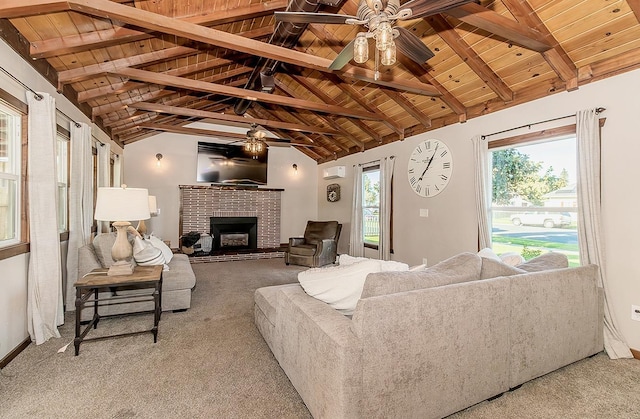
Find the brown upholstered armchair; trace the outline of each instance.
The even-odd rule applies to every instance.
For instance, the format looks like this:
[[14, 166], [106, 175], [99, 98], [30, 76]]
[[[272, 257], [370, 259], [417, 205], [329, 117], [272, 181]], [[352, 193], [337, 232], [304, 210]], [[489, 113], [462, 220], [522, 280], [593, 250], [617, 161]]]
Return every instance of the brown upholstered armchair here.
[[337, 255], [337, 245], [341, 230], [342, 225], [335, 221], [308, 221], [303, 237], [293, 237], [289, 239], [289, 245], [285, 255], [285, 263], [312, 267], [319, 267], [335, 262]]

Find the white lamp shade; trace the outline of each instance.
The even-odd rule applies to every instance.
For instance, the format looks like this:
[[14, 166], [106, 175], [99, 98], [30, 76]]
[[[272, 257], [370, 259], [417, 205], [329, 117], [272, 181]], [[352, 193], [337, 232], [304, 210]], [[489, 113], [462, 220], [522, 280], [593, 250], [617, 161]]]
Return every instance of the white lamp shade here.
[[157, 214], [157, 203], [156, 196], [149, 195], [148, 197], [149, 209], [150, 214]]
[[139, 188], [122, 188], [98, 187], [95, 215], [95, 219], [101, 221], [125, 221], [144, 220], [150, 218], [148, 190]]

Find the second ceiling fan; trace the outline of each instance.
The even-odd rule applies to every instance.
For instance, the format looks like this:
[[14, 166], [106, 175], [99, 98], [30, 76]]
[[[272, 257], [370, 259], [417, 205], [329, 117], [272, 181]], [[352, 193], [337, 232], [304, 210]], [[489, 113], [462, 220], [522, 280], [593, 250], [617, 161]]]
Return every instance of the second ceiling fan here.
[[435, 54], [416, 36], [408, 30], [399, 26], [394, 26], [397, 20], [416, 19], [443, 12], [470, 2], [474, 0], [411, 0], [401, 6], [399, 0], [360, 0], [356, 16], [325, 13], [295, 12], [274, 12], [276, 21], [288, 22], [302, 24], [316, 23], [321, 24], [344, 24], [361, 25], [369, 30], [365, 32], [359, 32], [354, 40], [344, 47], [329, 67], [332, 70], [340, 70], [352, 59], [359, 64], [367, 61], [369, 52], [368, 39], [373, 38], [376, 43], [375, 56], [376, 60], [375, 67], [377, 72], [378, 61], [384, 65], [391, 65], [395, 63], [396, 57], [396, 48], [403, 54], [418, 64], [423, 64]]

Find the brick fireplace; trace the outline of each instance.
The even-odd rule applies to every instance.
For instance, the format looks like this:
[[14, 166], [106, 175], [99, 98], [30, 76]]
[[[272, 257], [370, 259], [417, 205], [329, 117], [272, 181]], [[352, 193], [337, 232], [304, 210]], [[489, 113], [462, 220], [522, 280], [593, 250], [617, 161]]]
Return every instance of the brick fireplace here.
[[[280, 249], [280, 239], [281, 189], [272, 189], [236, 186], [218, 186], [180, 185], [181, 198], [179, 236], [192, 231], [211, 234], [213, 220], [244, 220], [234, 227], [222, 227], [228, 249], [220, 248], [221, 231], [214, 232], [214, 248], [217, 241], [219, 247], [209, 255], [191, 257], [192, 262], [239, 260], [283, 257], [283, 253]], [[245, 220], [255, 220], [255, 245], [253, 250], [245, 248], [243, 240], [249, 240], [251, 236], [250, 228], [244, 231]]]

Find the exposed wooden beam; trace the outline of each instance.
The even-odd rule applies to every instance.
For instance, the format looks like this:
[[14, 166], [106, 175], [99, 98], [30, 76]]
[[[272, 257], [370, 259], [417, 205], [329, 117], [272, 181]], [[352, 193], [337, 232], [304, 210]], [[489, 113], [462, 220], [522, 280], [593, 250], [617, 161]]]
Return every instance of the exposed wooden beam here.
[[532, 50], [542, 53], [552, 48], [546, 41], [541, 33], [513, 20], [503, 16], [487, 8], [475, 3], [469, 3], [449, 10], [444, 12], [466, 23], [489, 32], [523, 47]]
[[427, 128], [431, 127], [431, 119], [421, 111], [408, 99], [400, 93], [392, 90], [387, 89], [385, 93], [416, 120]]
[[640, 22], [640, 0], [626, 0], [627, 3], [633, 12], [635, 16], [637, 21]]
[[[113, 83], [111, 85], [97, 88], [78, 93], [78, 100], [81, 102], [98, 99], [105, 96], [118, 95], [129, 91], [146, 87], [147, 83], [132, 82], [128, 81], [127, 82]], [[219, 81], [236, 76], [242, 75], [252, 71], [252, 68], [242, 66], [216, 75], [214, 79], [209, 81]], [[190, 71], [199, 64], [195, 64], [190, 66], [180, 67], [163, 73], [175, 76], [183, 76], [191, 74], [198, 71]], [[219, 59], [204, 62], [212, 64], [217, 61], [223, 65], [230, 64], [231, 60]]]
[[371, 113], [353, 109], [314, 102], [293, 98], [288, 98], [281, 96], [222, 85], [204, 82], [197, 80], [188, 79], [136, 69], [128, 68], [118, 70], [117, 74], [150, 83], [198, 91], [213, 93], [245, 99], [251, 101], [258, 101], [296, 108], [311, 110], [324, 113], [345, 115], [356, 118], [369, 119], [379, 119], [379, 116]]
[[451, 24], [440, 15], [433, 15], [424, 19], [436, 32], [440, 37], [476, 74], [479, 77], [504, 101], [512, 101], [514, 93], [488, 65], [482, 60], [477, 55], [468, 43], [459, 35]]
[[[3, 0], [0, 4], [0, 18], [14, 18], [69, 11], [73, 11], [85, 14], [123, 22], [143, 28], [229, 49], [243, 52], [262, 57], [328, 73], [332, 72], [329, 68], [331, 60], [302, 52], [262, 42], [211, 28], [182, 21], [158, 14], [104, 0]], [[431, 86], [385, 74], [378, 78], [373, 70], [355, 67], [348, 67], [343, 74], [368, 82], [419, 94], [432, 96], [440, 94]]]
[[299, 132], [321, 133], [329, 135], [337, 135], [340, 133], [332, 129], [316, 126], [287, 123], [268, 119], [260, 119], [250, 118], [234, 115], [224, 114], [194, 109], [143, 102], [130, 105], [130, 107], [143, 110], [162, 113], [196, 117], [231, 122], [239, 122], [245, 124], [255, 124], [264, 126]]
[[[337, 104], [338, 102], [323, 91], [319, 87], [312, 83], [306, 78], [302, 76], [294, 74], [289, 74], [288, 76], [307, 89], [312, 94], [324, 102], [332, 104]], [[372, 129], [361, 120], [348, 119], [348, 121], [354, 124], [362, 131], [368, 134], [373, 138], [377, 140], [381, 137], [376, 131]], [[364, 151], [364, 142], [351, 135], [347, 130], [343, 129], [334, 121], [333, 126], [341, 130], [350, 141], [351, 141], [363, 151]], [[329, 119], [333, 121], [336, 117], [334, 116]]]
[[[58, 79], [60, 83], [71, 83], [76, 82], [109, 72], [113, 72], [120, 68], [146, 65], [155, 62], [178, 58], [184, 56], [204, 52], [195, 48], [179, 46], [123, 58], [68, 70], [60, 71], [58, 75]], [[241, 33], [238, 35], [250, 37], [262, 37], [269, 33], [263, 29]]]
[[532, 8], [526, 1], [520, 0], [504, 0], [503, 3], [516, 18], [520, 22], [541, 33], [552, 48], [542, 53], [546, 61], [561, 79], [567, 83], [567, 91], [578, 89], [577, 69], [571, 58], [566, 53]]
[[[153, 32], [146, 32], [126, 27], [122, 27], [66, 36], [45, 40], [39, 40], [31, 42], [31, 58], [47, 58], [125, 43], [148, 39], [154, 36]], [[241, 7], [236, 7], [226, 10], [216, 10], [216, 12], [176, 19], [194, 24], [208, 26], [221, 24], [268, 15], [277, 10], [284, 10], [288, 2], [284, 0], [274, 0], [261, 3], [256, 3]]]
[[[276, 79], [275, 78], [275, 83], [276, 87], [290, 97], [295, 97], [295, 92], [290, 88], [283, 83]], [[323, 135], [318, 135], [317, 138], [321, 138], [325, 142], [338, 147], [344, 150], [348, 150], [348, 148], [338, 141], [332, 138], [328, 138]], [[294, 114], [290, 112], [287, 112], [288, 116], [302, 123], [309, 123], [305, 120], [298, 114]], [[314, 115], [316, 118], [321, 116], [319, 115]], [[325, 119], [324, 117], [321, 119]]]

